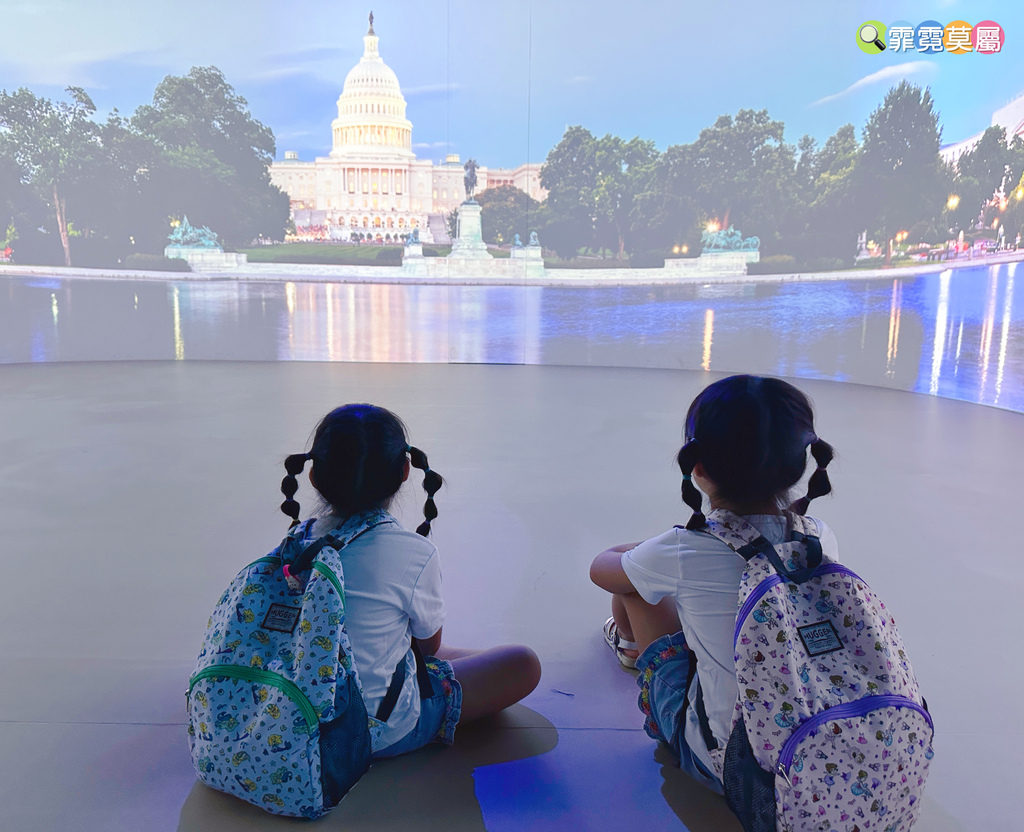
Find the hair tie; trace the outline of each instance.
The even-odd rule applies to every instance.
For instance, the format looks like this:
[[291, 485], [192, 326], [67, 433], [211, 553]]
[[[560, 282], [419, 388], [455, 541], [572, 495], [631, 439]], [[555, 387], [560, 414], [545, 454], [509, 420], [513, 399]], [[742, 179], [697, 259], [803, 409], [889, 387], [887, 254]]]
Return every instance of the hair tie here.
[[411, 454], [412, 450], [412, 446], [408, 444], [406, 444], [405, 449], [405, 453], [407, 454]]
[[692, 479], [691, 474], [684, 473], [682, 478], [684, 482], [689, 481]]

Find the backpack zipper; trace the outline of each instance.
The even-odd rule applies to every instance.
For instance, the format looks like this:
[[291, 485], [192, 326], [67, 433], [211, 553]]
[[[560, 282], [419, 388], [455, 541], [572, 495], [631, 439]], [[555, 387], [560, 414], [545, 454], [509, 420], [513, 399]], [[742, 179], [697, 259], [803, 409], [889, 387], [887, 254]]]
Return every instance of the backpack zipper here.
[[[773, 587], [786, 581], [782, 576], [775, 573], [762, 581], [747, 598], [737, 615], [734, 637], [734, 648], [739, 639], [743, 623], [763, 596]], [[825, 564], [817, 568], [809, 580], [831, 573], [843, 573], [863, 582], [863, 580], [851, 570], [840, 564]]]
[[776, 771], [789, 782], [788, 774], [797, 745], [811, 732], [825, 722], [863, 716], [872, 711], [888, 707], [907, 708], [914, 710], [923, 715], [934, 732], [934, 726], [931, 716], [923, 707], [907, 697], [890, 694], [864, 697], [858, 701], [840, 704], [814, 715], [801, 724], [785, 742], [780, 752]]
[[[344, 592], [340, 581], [335, 573], [325, 564], [317, 561], [312, 564], [312, 569], [319, 572], [330, 581], [338, 593], [344, 606]], [[250, 563], [247, 569], [258, 564], [265, 563], [281, 564], [281, 558], [272, 556], [267, 556]]]
[[201, 679], [218, 677], [235, 678], [245, 681], [267, 684], [280, 690], [300, 708], [311, 734], [318, 727], [319, 719], [316, 710], [301, 689], [294, 683], [279, 674], [264, 670], [236, 665], [215, 665], [200, 670], [190, 679], [188, 694], [189, 698], [194, 687]]

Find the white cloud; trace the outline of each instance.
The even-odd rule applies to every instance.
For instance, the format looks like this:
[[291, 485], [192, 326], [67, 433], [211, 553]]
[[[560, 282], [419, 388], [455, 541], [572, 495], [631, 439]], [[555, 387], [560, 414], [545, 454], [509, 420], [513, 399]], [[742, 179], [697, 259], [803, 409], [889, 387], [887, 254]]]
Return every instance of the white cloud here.
[[809, 106], [818, 106], [844, 97], [860, 89], [879, 83], [902, 79], [908, 76], [938, 69], [937, 64], [931, 61], [914, 61], [890, 66], [861, 78], [839, 93], [826, 96], [814, 102]]
[[579, 75], [568, 79], [565, 83], [572, 84], [589, 83], [594, 80], [591, 76]]

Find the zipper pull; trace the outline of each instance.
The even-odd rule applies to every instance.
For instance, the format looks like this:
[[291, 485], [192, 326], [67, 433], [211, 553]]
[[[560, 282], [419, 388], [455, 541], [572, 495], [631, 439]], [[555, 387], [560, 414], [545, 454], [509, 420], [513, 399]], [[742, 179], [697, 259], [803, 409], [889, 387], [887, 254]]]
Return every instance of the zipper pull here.
[[794, 788], [790, 780], [787, 769], [782, 765], [781, 761], [776, 764], [776, 776], [782, 778], [790, 789]]
[[303, 587], [301, 580], [295, 576], [291, 574], [288, 563], [283, 566], [283, 573], [290, 591], [297, 593], [301, 591]]

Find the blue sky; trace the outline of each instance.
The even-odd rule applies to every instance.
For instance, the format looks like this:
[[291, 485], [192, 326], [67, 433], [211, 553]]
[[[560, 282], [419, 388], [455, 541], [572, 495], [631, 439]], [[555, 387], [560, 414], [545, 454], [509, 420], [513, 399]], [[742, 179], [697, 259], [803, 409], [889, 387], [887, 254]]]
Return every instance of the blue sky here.
[[[103, 114], [115, 107], [125, 114], [151, 99], [153, 88], [166, 74], [184, 74], [192, 65], [217, 65], [277, 138], [278, 157], [293, 149], [305, 160], [330, 151], [330, 125], [346, 74], [362, 53], [367, 13], [372, 7], [383, 59], [396, 71], [406, 96], [417, 155], [438, 160], [448, 150], [496, 167], [542, 160], [569, 124], [582, 124], [595, 133], [654, 139], [659, 148], [691, 141], [720, 114], [761, 107], [785, 123], [788, 142], [808, 132], [821, 142], [847, 121], [860, 127], [888, 89], [902, 77], [931, 87], [941, 116], [944, 143], [965, 138], [988, 126], [993, 111], [1024, 92], [1024, 4], [1016, 0], [847, 3], [731, 0], [702, 4], [668, 0], [634, 3], [569, 0], [364, 0], [360, 2], [233, 0], [154, 2], [150, 0], [0, 0], [0, 89], [24, 86], [54, 98], [69, 84], [86, 87]], [[871, 17], [884, 23], [994, 19], [1007, 31], [1003, 53], [996, 55], [863, 54], [853, 42], [858, 24]]]

